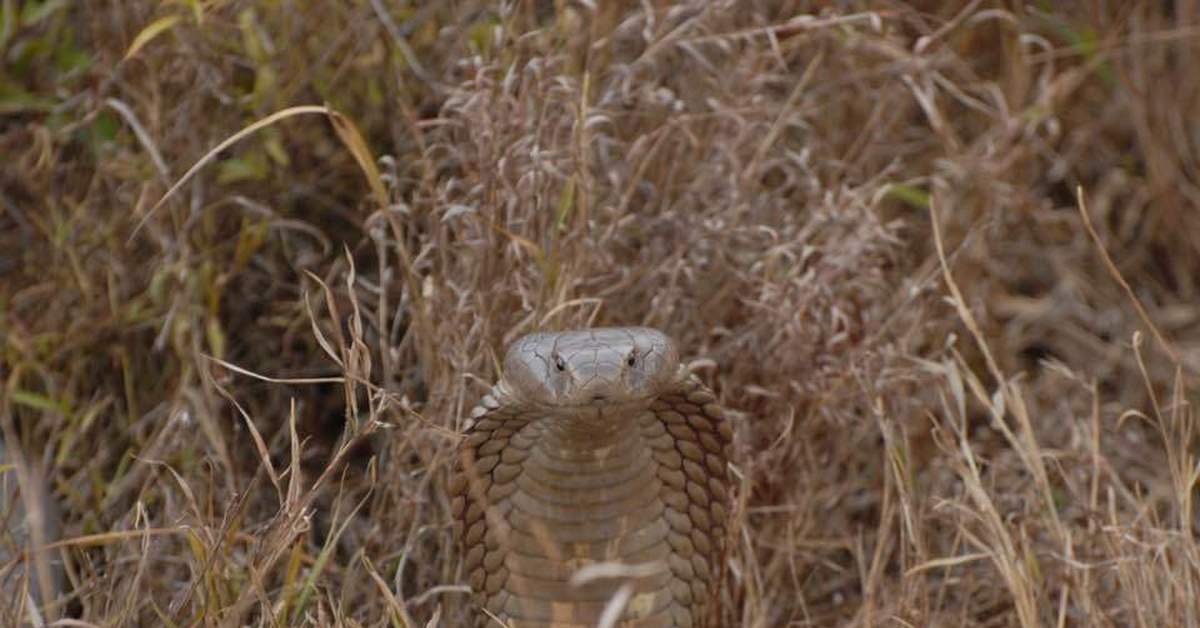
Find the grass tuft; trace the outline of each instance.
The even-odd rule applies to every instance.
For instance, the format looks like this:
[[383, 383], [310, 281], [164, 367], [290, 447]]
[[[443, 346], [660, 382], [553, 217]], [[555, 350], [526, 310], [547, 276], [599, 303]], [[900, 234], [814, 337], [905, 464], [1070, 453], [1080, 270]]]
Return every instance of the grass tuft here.
[[[737, 421], [737, 523], [724, 602], [724, 626], [1200, 626], [1200, 434], [1192, 407], [1200, 363], [1200, 191], [1198, 187], [1200, 78], [1194, 70], [1200, 11], [1187, 2], [1063, 3], [544, 2], [83, 3], [0, 0], [0, 424], [25, 462], [0, 468], [6, 488], [44, 479], [62, 514], [62, 533], [47, 552], [25, 552], [20, 530], [0, 532], [0, 625], [70, 620], [85, 625], [462, 626], [467, 591], [453, 547], [444, 482], [464, 418], [495, 379], [504, 345], [532, 329], [651, 324], [674, 336]], [[25, 595], [51, 559], [65, 560], [65, 596], [45, 605]], [[23, 509], [4, 491], [0, 521]]]

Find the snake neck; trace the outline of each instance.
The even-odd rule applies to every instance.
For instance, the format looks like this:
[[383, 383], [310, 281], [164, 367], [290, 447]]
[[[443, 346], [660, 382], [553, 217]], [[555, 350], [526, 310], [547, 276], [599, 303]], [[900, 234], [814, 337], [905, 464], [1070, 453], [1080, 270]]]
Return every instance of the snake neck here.
[[640, 401], [615, 404], [545, 409], [541, 420], [545, 425], [548, 434], [552, 434], [565, 441], [584, 444], [592, 443], [598, 446], [612, 444], [633, 429], [638, 417], [649, 410], [650, 401]]
[[649, 410], [642, 408], [636, 408], [623, 414], [613, 411], [590, 409], [581, 412], [575, 411], [548, 414], [540, 419], [540, 442], [534, 446], [551, 458], [583, 464], [583, 468], [608, 469], [614, 465], [618, 467], [644, 445], [638, 435], [636, 418]]

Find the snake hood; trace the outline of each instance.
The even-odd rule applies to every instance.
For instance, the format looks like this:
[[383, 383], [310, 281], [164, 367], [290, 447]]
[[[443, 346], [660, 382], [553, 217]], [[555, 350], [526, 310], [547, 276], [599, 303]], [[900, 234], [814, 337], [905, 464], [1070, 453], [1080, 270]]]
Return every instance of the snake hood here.
[[523, 337], [510, 347], [504, 362], [504, 376], [498, 389], [510, 402], [531, 404], [544, 410], [567, 410], [593, 407], [611, 409], [649, 403], [656, 395], [687, 376], [686, 370], [681, 367], [677, 350], [673, 341], [657, 329], [636, 328], [602, 328], [556, 333], [535, 333]]
[[476, 628], [501, 623], [518, 628], [590, 628], [616, 618], [620, 628], [713, 628], [720, 625], [723, 574], [732, 500], [729, 467], [733, 429], [711, 390], [680, 365], [676, 345], [663, 333], [649, 328], [604, 328], [528, 335], [516, 341], [508, 351], [501, 379], [473, 411], [457, 450], [455, 470], [446, 487], [466, 581], [470, 588]]

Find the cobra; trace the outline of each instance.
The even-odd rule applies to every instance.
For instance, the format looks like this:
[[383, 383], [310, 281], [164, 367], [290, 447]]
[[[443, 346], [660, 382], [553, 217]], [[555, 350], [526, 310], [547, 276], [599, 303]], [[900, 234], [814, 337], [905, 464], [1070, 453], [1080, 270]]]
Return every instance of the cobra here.
[[[728, 466], [732, 439], [730, 425], [711, 391], [682, 365], [674, 342], [660, 331], [648, 328], [603, 328], [527, 335], [508, 348], [501, 379], [476, 407], [459, 449], [449, 491], [465, 571], [478, 611], [478, 625], [529, 627], [592, 627], [600, 624], [631, 627], [715, 627], [731, 502]], [[589, 570], [601, 576], [580, 582]]]

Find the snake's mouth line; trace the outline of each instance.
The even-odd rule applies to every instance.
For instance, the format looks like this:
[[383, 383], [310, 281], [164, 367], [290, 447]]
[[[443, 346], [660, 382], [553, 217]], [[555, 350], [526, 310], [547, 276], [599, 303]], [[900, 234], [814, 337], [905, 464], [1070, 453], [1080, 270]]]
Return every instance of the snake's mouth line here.
[[543, 410], [554, 412], [576, 412], [591, 409], [597, 410], [604, 414], [612, 414], [640, 408], [648, 408], [658, 395], [648, 395], [643, 397], [631, 398], [616, 400], [609, 398], [596, 399], [574, 403], [550, 403], [538, 404]]

